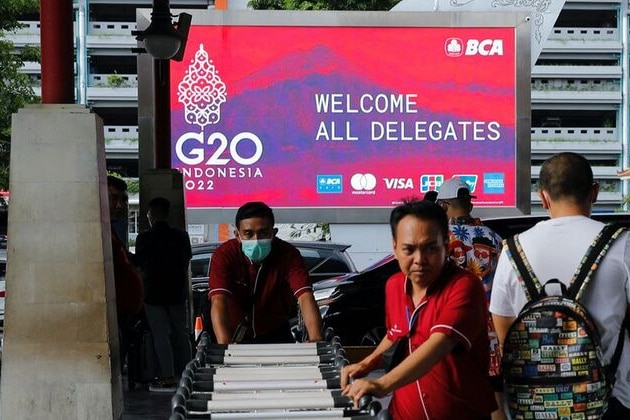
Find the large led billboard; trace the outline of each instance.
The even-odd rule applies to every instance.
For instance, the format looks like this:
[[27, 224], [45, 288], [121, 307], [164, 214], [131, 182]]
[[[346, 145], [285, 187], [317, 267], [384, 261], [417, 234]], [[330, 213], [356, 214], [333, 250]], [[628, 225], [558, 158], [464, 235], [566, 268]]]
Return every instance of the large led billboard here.
[[282, 213], [287, 221], [384, 222], [390, 209], [405, 197], [420, 197], [454, 175], [462, 177], [474, 192], [476, 209], [490, 209], [494, 215], [529, 211], [529, 25], [526, 15], [506, 13], [312, 12], [214, 11], [194, 14], [183, 61], [170, 65], [172, 165], [183, 173], [186, 205], [190, 209], [233, 209], [250, 200], [264, 201]]

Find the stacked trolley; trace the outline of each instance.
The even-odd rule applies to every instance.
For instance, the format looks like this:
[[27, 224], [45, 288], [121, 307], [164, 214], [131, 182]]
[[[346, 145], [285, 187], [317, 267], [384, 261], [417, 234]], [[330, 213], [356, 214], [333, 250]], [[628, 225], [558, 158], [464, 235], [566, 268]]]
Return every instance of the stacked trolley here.
[[340, 381], [341, 368], [347, 364], [344, 351], [336, 337], [327, 342], [314, 343], [217, 345], [210, 342], [207, 333], [202, 333], [195, 358], [187, 365], [172, 401], [172, 412], [170, 420], [198, 419], [315, 419], [319, 420], [338, 419], [376, 419], [383, 420], [391, 419], [387, 410], [381, 410], [380, 402], [365, 398], [360, 402], [361, 409], [355, 409], [351, 400], [341, 394]]

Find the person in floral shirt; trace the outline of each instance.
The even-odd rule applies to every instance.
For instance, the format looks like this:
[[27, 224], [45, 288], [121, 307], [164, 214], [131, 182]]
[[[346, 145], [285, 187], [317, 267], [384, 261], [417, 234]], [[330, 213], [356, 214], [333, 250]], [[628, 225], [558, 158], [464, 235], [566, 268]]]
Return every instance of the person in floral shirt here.
[[[476, 198], [470, 191], [466, 183], [458, 177], [454, 177], [441, 184], [437, 197], [437, 203], [445, 209], [449, 218], [449, 258], [460, 267], [477, 275], [481, 281], [489, 304], [494, 274], [501, 249], [501, 237], [491, 229], [483, 224], [480, 219], [471, 216], [473, 205], [471, 200]], [[490, 344], [490, 362], [489, 373], [499, 408], [492, 415], [492, 420], [506, 419], [502, 401], [502, 380], [500, 368], [501, 360], [501, 354], [496, 332], [491, 318], [488, 318], [488, 332]]]

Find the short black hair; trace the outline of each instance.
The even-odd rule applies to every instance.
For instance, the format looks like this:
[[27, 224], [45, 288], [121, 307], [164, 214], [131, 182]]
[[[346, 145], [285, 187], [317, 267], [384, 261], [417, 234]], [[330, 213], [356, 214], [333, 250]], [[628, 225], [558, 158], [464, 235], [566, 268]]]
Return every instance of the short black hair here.
[[272, 226], [275, 225], [275, 218], [272, 209], [266, 204], [262, 202], [248, 202], [240, 207], [237, 211], [235, 219], [235, 227], [238, 229], [240, 226], [240, 221], [251, 218], [264, 218], [269, 220]]
[[127, 191], [127, 183], [122, 179], [118, 177], [112, 175], [108, 175], [107, 178], [107, 185], [115, 188], [122, 191]]
[[437, 198], [438, 192], [434, 190], [430, 190], [425, 193], [423, 199], [424, 200], [432, 202], [436, 202], [437, 200]]
[[149, 201], [148, 206], [150, 210], [154, 213], [154, 216], [164, 217], [168, 217], [169, 212], [170, 208], [170, 201], [163, 197], [156, 197]]
[[539, 178], [539, 188], [546, 191], [552, 200], [565, 199], [569, 199], [579, 203], [585, 203], [590, 199], [594, 181], [592, 169], [588, 160], [582, 155], [572, 152], [562, 152], [547, 159], [541, 166]]
[[405, 201], [393, 209], [390, 215], [390, 225], [393, 239], [395, 240], [397, 227], [400, 221], [407, 216], [413, 216], [420, 220], [435, 221], [438, 225], [443, 236], [446, 242], [448, 240], [449, 234], [448, 217], [445, 210], [439, 204], [425, 200], [410, 199]]

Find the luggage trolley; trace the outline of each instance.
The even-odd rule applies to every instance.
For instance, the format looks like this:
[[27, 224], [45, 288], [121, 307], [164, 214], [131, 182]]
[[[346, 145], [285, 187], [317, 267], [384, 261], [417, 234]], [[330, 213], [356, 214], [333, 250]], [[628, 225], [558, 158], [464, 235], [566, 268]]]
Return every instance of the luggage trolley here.
[[387, 420], [391, 418], [387, 410], [383, 410], [380, 403], [367, 396], [361, 399], [360, 409], [355, 409], [351, 399], [341, 394], [340, 379], [341, 370], [347, 363], [344, 351], [336, 336], [328, 342], [276, 344], [242, 344], [220, 345], [210, 343], [206, 333], [202, 333], [195, 358], [186, 366], [177, 390], [172, 399], [172, 412], [170, 420], [198, 419], [229, 419], [234, 420], [259, 418], [264, 419], [316, 419], [320, 420], [345, 419], [366, 420], [370, 419]]

